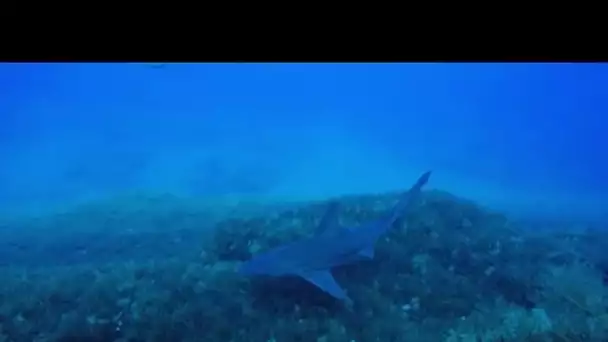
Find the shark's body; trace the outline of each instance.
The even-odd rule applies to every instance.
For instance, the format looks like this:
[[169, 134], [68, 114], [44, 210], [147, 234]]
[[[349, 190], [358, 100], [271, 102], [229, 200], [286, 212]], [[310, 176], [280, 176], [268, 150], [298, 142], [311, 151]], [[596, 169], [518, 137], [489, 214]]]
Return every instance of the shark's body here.
[[402, 194], [398, 202], [385, 217], [354, 227], [340, 227], [337, 220], [338, 204], [332, 203], [322, 219], [314, 236], [278, 247], [256, 256], [242, 265], [239, 272], [246, 275], [298, 276], [310, 282], [334, 297], [347, 302], [351, 302], [346, 293], [336, 281], [331, 273], [333, 267], [348, 264], [365, 259], [373, 259], [376, 241], [387, 232], [413, 201], [417, 200], [422, 188], [430, 176], [430, 172], [425, 172], [408, 191]]

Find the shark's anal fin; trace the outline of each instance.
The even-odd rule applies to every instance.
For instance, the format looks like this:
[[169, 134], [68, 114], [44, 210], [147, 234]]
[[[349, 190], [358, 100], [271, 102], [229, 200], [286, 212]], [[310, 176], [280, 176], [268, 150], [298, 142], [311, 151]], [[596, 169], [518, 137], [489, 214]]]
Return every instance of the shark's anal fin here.
[[375, 252], [373, 247], [371, 247], [362, 250], [358, 252], [358, 255], [363, 257], [366, 258], [372, 259], [374, 258], [374, 254]]
[[330, 271], [326, 270], [318, 271], [310, 272], [305, 274], [301, 274], [301, 277], [305, 279], [315, 285], [321, 289], [334, 297], [343, 301], [347, 303], [352, 303], [352, 302], [346, 293], [342, 288], [336, 281]]

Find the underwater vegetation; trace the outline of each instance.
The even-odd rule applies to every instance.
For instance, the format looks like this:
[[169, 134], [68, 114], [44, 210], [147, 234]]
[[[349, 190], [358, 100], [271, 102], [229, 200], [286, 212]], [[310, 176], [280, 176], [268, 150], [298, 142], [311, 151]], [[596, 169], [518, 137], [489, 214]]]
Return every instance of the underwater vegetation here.
[[[516, 221], [449, 193], [423, 190], [416, 202], [376, 241], [373, 258], [364, 258], [332, 269], [333, 276], [353, 302], [350, 307], [300, 277], [250, 277], [237, 272], [243, 264], [255, 256], [291, 242], [313, 237], [332, 202], [339, 205], [335, 218], [342, 227], [355, 227], [384, 217], [399, 200], [400, 192], [333, 198], [326, 201], [233, 210], [207, 203], [185, 203], [170, 197], [159, 199], [136, 198], [76, 208], [69, 212], [32, 219], [6, 220], [0, 224], [0, 342], [148, 342], [184, 341], [363, 342], [440, 341], [445, 342], [512, 341], [608, 341], [608, 291], [604, 277], [608, 262], [605, 250], [608, 232], [600, 226]], [[311, 256], [324, 246], [318, 245], [308, 249]]]

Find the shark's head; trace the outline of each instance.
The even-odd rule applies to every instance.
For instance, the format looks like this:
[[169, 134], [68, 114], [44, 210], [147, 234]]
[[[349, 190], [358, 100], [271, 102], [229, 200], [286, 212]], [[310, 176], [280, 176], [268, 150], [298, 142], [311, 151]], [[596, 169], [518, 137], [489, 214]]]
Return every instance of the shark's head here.
[[257, 256], [243, 263], [238, 270], [239, 274], [248, 276], [257, 275], [279, 276], [283, 275], [287, 273], [284, 266], [280, 260], [270, 255], [260, 255], [262, 256]]

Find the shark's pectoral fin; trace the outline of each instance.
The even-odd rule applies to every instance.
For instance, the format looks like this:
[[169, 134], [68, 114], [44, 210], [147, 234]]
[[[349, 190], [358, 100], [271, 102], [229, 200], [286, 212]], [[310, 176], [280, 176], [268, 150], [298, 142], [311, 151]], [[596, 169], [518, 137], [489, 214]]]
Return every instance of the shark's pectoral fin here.
[[374, 258], [374, 254], [375, 252], [373, 247], [369, 247], [358, 252], [358, 255], [365, 258], [372, 259]]
[[351, 302], [350, 298], [342, 288], [336, 281], [333, 276], [327, 269], [323, 271], [319, 271], [309, 272], [301, 275], [301, 277], [305, 279], [318, 287], [329, 294], [336, 298], [347, 302]]

